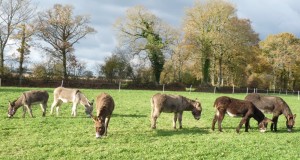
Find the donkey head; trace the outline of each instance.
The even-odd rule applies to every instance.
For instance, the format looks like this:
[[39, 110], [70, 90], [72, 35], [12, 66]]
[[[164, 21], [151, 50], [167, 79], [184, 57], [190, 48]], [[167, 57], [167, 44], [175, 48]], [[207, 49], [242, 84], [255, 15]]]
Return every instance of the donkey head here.
[[15, 101], [11, 102], [9, 102], [8, 109], [8, 117], [11, 118], [16, 112]]
[[202, 108], [200, 102], [198, 102], [197, 98], [196, 101], [192, 101], [193, 109], [192, 108], [192, 113], [195, 119], [198, 120], [199, 120], [201, 116]]
[[100, 119], [102, 118], [94, 117], [92, 115], [92, 119], [93, 119], [96, 132], [96, 138], [101, 138], [101, 136], [103, 136], [105, 132], [105, 125], [104, 120]]
[[267, 130], [267, 126], [269, 122], [272, 123], [273, 123], [273, 121], [265, 117], [258, 125], [258, 126], [260, 132], [265, 132]]
[[290, 132], [291, 132], [293, 127], [295, 123], [296, 114], [292, 115], [293, 114], [289, 114], [287, 117], [286, 125], [289, 133]]
[[85, 111], [86, 115], [87, 115], [91, 116], [93, 109], [93, 104], [94, 100], [90, 101], [92, 102], [87, 102], [87, 104], [85, 104]]

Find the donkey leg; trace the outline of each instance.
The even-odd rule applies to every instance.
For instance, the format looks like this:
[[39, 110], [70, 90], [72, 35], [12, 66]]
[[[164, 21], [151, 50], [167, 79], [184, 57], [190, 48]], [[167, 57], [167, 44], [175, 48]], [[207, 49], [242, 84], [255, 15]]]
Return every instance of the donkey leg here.
[[224, 118], [225, 114], [225, 113], [219, 111], [218, 120], [218, 128], [220, 132], [222, 132], [222, 128], [221, 124]]
[[157, 119], [159, 116], [159, 112], [154, 110], [153, 109], [151, 116], [151, 127], [152, 129], [156, 129], [156, 123]]
[[104, 135], [107, 136], [108, 127], [110, 119], [110, 116], [108, 116], [107, 118], [106, 116], [105, 125], [105, 131]]
[[212, 129], [214, 132], [215, 128], [215, 123], [216, 123], [218, 119], [218, 115], [216, 113], [215, 115], [212, 122]]
[[[238, 126], [236, 129], [236, 132], [239, 133], [240, 129], [243, 125], [244, 124], [247, 122], [248, 118], [249, 117], [243, 117]], [[247, 130], [248, 130], [248, 129], [247, 128]]]
[[248, 132], [249, 127], [249, 123], [250, 119], [249, 117], [246, 121], [245, 126], [245, 132]]
[[273, 116], [272, 121], [274, 122], [272, 123], [271, 124], [271, 131], [273, 131], [273, 126], [274, 128], [275, 133], [277, 130], [277, 128], [278, 116]]
[[56, 116], [60, 115], [59, 114], [59, 109], [61, 105], [63, 102], [62, 101], [58, 101], [55, 106], [56, 106]]
[[25, 105], [31, 117], [33, 118], [32, 110], [31, 105]]
[[40, 104], [42, 111], [42, 116], [45, 117], [46, 113], [46, 107], [47, 105], [43, 103], [44, 104]]
[[179, 112], [181, 113], [178, 113], [178, 118], [179, 124], [179, 128], [182, 129], [182, 116], [183, 112]]
[[72, 110], [71, 116], [72, 114], [72, 116], [76, 117], [77, 111], [77, 103], [73, 103]]
[[22, 117], [25, 118], [25, 115], [27, 110], [24, 104], [23, 106], [23, 113]]
[[50, 113], [52, 116], [53, 112], [54, 107], [58, 105], [58, 101], [54, 100], [51, 106], [51, 110]]
[[176, 124], [178, 116], [177, 113], [174, 113], [173, 122], [173, 128], [176, 129]]

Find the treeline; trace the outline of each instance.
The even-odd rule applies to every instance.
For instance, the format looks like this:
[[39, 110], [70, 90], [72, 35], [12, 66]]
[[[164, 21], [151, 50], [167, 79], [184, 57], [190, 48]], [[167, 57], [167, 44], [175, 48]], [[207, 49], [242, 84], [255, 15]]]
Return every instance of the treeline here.
[[[118, 80], [129, 80], [137, 84], [141, 83], [172, 84], [177, 83], [197, 86], [231, 86], [280, 90], [300, 90], [300, 57], [299, 53], [300, 41], [296, 36], [290, 33], [281, 33], [274, 35], [270, 35], [264, 40], [260, 40], [258, 35], [252, 28], [250, 20], [239, 18], [236, 13], [235, 5], [223, 0], [208, 0], [206, 1], [196, 1], [192, 7], [186, 9], [182, 27], [176, 28], [164, 22], [156, 15], [143, 6], [136, 6], [128, 9], [124, 16], [116, 20], [114, 27], [117, 32], [116, 38], [120, 44], [113, 50], [111, 56], [107, 57], [104, 64], [96, 64], [95, 69], [98, 75], [94, 76], [92, 72], [86, 70], [85, 63], [76, 58], [73, 45], [88, 34], [92, 34], [96, 32], [89, 24], [89, 17], [78, 15], [74, 15], [72, 6], [55, 4], [53, 8], [39, 13], [30, 12], [26, 18], [14, 26], [9, 26], [13, 31], [5, 34], [5, 27], [9, 27], [2, 15], [1, 32], [1, 38], [5, 35], [7, 39], [14, 39], [19, 44], [17, 60], [19, 64], [18, 71], [20, 80], [24, 72], [23, 63], [30, 51], [29, 43], [39, 41], [46, 42], [47, 46], [38, 45], [48, 56], [46, 61], [34, 65], [31, 69], [31, 78], [48, 80], [59, 79], [97, 78], [104, 77], [109, 81]], [[15, 8], [6, 6], [19, 4], [28, 8], [33, 7], [29, 0], [2, 0], [1, 4], [1, 15], [10, 14], [2, 9]], [[1, 60], [1, 77], [11, 73], [11, 68], [4, 64], [3, 58], [5, 43], [2, 38]]]

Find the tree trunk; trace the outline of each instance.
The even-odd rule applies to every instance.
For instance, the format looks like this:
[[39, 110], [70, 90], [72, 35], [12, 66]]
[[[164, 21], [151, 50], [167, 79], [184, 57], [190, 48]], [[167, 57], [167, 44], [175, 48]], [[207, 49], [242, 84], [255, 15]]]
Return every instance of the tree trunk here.
[[4, 48], [1, 44], [0, 48], [1, 46], [0, 51], [0, 68], [1, 76], [5, 75], [4, 74]]
[[219, 60], [219, 75], [218, 86], [220, 87], [222, 85], [223, 81], [222, 73], [223, 75], [222, 70], [222, 57], [220, 57]]
[[161, 51], [159, 50], [161, 49], [150, 49], [149, 52], [149, 57], [155, 78], [155, 82], [158, 84], [159, 84], [161, 72], [162, 72], [164, 64], [165, 60], [164, 62], [164, 57]]
[[68, 79], [67, 70], [67, 64], [66, 51], [64, 50], [62, 51], [63, 59], [63, 72], [64, 80], [67, 80]]
[[19, 50], [20, 55], [19, 60], [19, 83], [20, 87], [22, 85], [23, 69], [24, 56], [26, 47], [26, 43], [25, 39], [26, 35], [25, 36], [26, 32], [25, 25], [23, 25], [22, 32], [21, 42], [21, 46]]
[[22, 45], [20, 49], [20, 53], [19, 64], [19, 84], [21, 87], [22, 82], [23, 72], [23, 68], [24, 54], [23, 42], [22, 41]]
[[203, 80], [205, 84], [209, 84], [210, 79], [209, 75], [210, 76], [209, 70], [210, 68], [210, 59], [209, 58], [205, 58], [203, 68], [203, 70], [202, 75], [203, 73], [202, 77], [203, 75]]

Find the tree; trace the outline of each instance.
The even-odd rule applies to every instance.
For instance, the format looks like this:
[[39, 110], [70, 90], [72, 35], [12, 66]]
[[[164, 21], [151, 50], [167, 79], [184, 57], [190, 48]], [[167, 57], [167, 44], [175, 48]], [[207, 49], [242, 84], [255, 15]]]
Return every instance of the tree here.
[[73, 53], [69, 53], [67, 57], [67, 63], [68, 75], [75, 78], [82, 76], [84, 76], [84, 71], [86, 68], [86, 62], [80, 60], [76, 58], [76, 57]]
[[277, 89], [276, 88], [277, 83], [281, 89], [286, 89], [290, 88], [290, 90], [295, 82], [293, 82], [293, 81], [298, 78], [296, 77], [297, 73], [295, 71], [296, 68], [300, 67], [299, 63], [300, 59], [299, 53], [300, 49], [300, 39], [294, 36], [293, 34], [289, 33], [280, 33], [280, 34], [268, 36], [265, 40], [260, 42], [260, 47], [262, 50], [263, 55], [268, 63], [271, 64], [273, 72], [272, 74], [273, 76], [273, 89]]
[[42, 63], [38, 64], [35, 64], [32, 69], [32, 76], [37, 79], [42, 79], [44, 80], [48, 78], [48, 75], [46, 66]]
[[14, 37], [15, 40], [19, 41], [19, 46], [17, 49], [17, 50], [19, 54], [18, 58], [19, 66], [19, 83], [21, 86], [23, 74], [24, 71], [23, 64], [25, 61], [27, 57], [30, 53], [30, 47], [29, 42], [31, 41], [31, 37], [32, 37], [34, 33], [34, 29], [32, 25], [29, 25], [24, 23], [20, 25], [20, 30]]
[[123, 46], [127, 46], [133, 50], [133, 54], [138, 55], [143, 55], [143, 53], [146, 53], [146, 58], [150, 61], [154, 76], [155, 76], [155, 82], [159, 83], [160, 79], [160, 75], [163, 69], [165, 61], [164, 51], [168, 48], [169, 44], [172, 43], [172, 34], [170, 34], [173, 29], [167, 25], [162, 22], [159, 18], [154, 15], [148, 10], [141, 6], [137, 6], [127, 10], [126, 18], [121, 18], [117, 21], [115, 26], [119, 32], [119, 40]]
[[132, 69], [128, 62], [126, 62], [126, 59], [122, 58], [120, 55], [116, 54], [112, 54], [111, 56], [106, 58], [105, 60], [105, 64], [101, 66], [101, 71], [104, 76], [111, 81], [116, 78], [121, 79], [125, 79], [129, 77], [132, 73]]
[[89, 26], [89, 17], [82, 15], [74, 15], [73, 11], [73, 7], [69, 5], [64, 6], [60, 4], [56, 4], [53, 8], [43, 12], [40, 12], [36, 21], [37, 29], [37, 37], [49, 44], [53, 48], [46, 47], [42, 47], [45, 51], [55, 57], [60, 59], [63, 65], [63, 71], [64, 79], [68, 79], [67, 70], [67, 55], [75, 50], [74, 49], [73, 45], [86, 36], [86, 35], [91, 34], [96, 32], [95, 29]]
[[35, 7], [32, 5], [30, 0], [2, 0], [0, 4], [0, 72], [2, 76], [4, 73], [4, 54], [5, 48], [11, 36], [15, 33], [16, 29], [20, 24], [25, 22], [32, 18], [35, 11]]
[[237, 58], [241, 58], [251, 51], [253, 46], [257, 45], [259, 40], [257, 34], [252, 30], [250, 21], [246, 19], [239, 19], [236, 14], [236, 10], [232, 4], [223, 0], [212, 0], [208, 1], [197, 1], [193, 7], [187, 10], [184, 24], [185, 38], [190, 45], [193, 45], [194, 52], [198, 57], [201, 68], [203, 82], [207, 84], [212, 80], [214, 83], [214, 76], [218, 71], [218, 86], [222, 85], [223, 81], [223, 73], [224, 69], [232, 72], [242, 68], [236, 68], [236, 63], [243, 62]]

